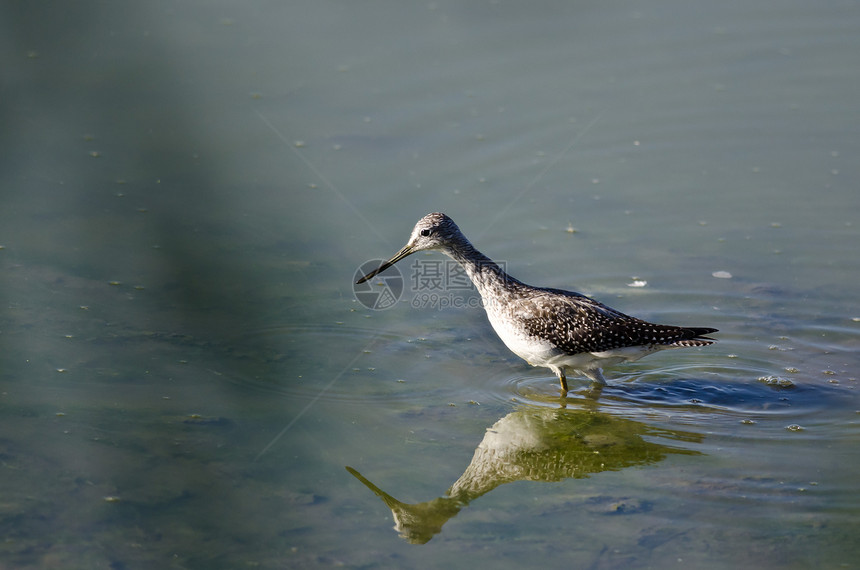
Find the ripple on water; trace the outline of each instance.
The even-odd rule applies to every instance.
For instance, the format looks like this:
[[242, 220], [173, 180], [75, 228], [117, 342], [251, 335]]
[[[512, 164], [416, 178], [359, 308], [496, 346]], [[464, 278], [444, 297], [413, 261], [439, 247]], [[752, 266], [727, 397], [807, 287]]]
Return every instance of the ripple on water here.
[[[860, 328], [826, 312], [796, 315], [788, 320], [781, 311], [786, 295], [760, 300], [761, 311], [744, 314], [745, 305], [720, 313], [720, 343], [699, 351], [671, 351], [637, 362], [608, 369], [609, 384], [596, 399], [601, 405], [627, 415], [668, 414], [687, 422], [708, 421], [733, 425], [759, 425], [771, 418], [782, 426], [804, 426], [810, 417], [823, 411], [857, 384], [851, 368], [857, 364], [856, 348], [860, 347]], [[383, 404], [397, 401], [509, 403], [518, 401], [550, 406], [559, 406], [558, 383], [545, 369], [531, 368], [506, 352], [486, 326], [469, 329], [469, 335], [489, 338], [465, 338], [461, 330], [436, 323], [433, 328], [404, 326], [405, 331], [419, 330], [429, 339], [371, 327], [334, 324], [274, 327], [243, 334], [236, 344], [269, 347], [278, 357], [269, 360], [264, 374], [235, 376], [229, 380], [247, 389], [303, 400], [321, 398], [350, 402]], [[572, 377], [568, 401], [594, 399], [585, 380]], [[815, 326], [800, 326], [805, 318]], [[754, 290], [753, 301], [763, 294]], [[750, 291], [741, 300], [748, 304]], [[710, 322], [707, 315], [702, 315], [702, 322]]]
[[[564, 401], [560, 398], [558, 384], [554, 377], [543, 375], [510, 375], [497, 382], [495, 388], [488, 385], [484, 398], [499, 401], [514, 401], [550, 407], [563, 405], [595, 405], [604, 411], [632, 418], [647, 419], [660, 418], [687, 425], [699, 425], [707, 428], [708, 433], [736, 433], [739, 426], [747, 425], [797, 433], [804, 432], [803, 426], [821, 421], [833, 407], [845, 407], [845, 398], [851, 395], [849, 391], [829, 384], [796, 382], [787, 377], [768, 375], [765, 367], [746, 364], [736, 359], [719, 368], [685, 365], [653, 369], [645, 372], [616, 374], [600, 392], [591, 391], [588, 381], [569, 380], [572, 389]], [[749, 437], [763, 436], [760, 432], [748, 432]]]

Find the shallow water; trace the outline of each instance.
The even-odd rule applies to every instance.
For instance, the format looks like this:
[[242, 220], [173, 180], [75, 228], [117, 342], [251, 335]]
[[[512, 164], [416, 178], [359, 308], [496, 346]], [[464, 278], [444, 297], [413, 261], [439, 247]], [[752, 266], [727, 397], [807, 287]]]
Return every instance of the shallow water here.
[[[662, 0], [644, 4], [435, 2], [417, 5], [296, 3], [286, 5], [183, 3], [2, 8], [3, 112], [0, 229], [0, 460], [4, 484], [0, 564], [11, 567], [174, 568], [296, 567], [431, 568], [472, 566], [777, 568], [852, 567], [859, 555], [860, 305], [856, 302], [859, 186], [856, 92], [860, 83], [860, 6], [855, 2], [744, 2], [698, 5]], [[417, 255], [398, 264], [403, 289], [390, 309], [368, 310], [353, 293], [354, 274], [364, 262], [394, 254], [420, 216], [445, 210], [480, 249], [526, 283], [577, 290], [630, 314], [658, 322], [719, 328], [713, 347], [663, 352], [605, 371], [611, 383], [598, 394], [576, 377], [565, 400], [549, 370], [532, 368], [505, 349], [487, 322], [473, 289], [453, 276], [438, 287], [425, 279], [449, 267], [439, 254]]]

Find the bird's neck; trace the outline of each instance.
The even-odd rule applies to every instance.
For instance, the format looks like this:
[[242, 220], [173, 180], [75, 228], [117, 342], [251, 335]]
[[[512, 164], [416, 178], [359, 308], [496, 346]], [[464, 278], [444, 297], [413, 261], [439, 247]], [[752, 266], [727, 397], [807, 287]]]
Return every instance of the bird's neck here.
[[472, 282], [478, 290], [482, 297], [487, 298], [490, 291], [495, 291], [517, 281], [508, 275], [499, 265], [476, 249], [470, 242], [464, 240], [451, 245], [443, 251], [462, 266]]

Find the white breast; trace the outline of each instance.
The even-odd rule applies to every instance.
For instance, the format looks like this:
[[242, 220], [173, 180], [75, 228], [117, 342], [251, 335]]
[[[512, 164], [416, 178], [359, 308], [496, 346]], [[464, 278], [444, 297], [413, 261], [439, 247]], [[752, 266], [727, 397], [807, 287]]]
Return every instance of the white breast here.
[[559, 351], [549, 342], [533, 336], [528, 336], [523, 328], [519, 326], [517, 322], [506, 318], [500, 312], [491, 310], [487, 304], [487, 314], [490, 322], [499, 337], [512, 352], [534, 366], [545, 366], [549, 359], [560, 355]]

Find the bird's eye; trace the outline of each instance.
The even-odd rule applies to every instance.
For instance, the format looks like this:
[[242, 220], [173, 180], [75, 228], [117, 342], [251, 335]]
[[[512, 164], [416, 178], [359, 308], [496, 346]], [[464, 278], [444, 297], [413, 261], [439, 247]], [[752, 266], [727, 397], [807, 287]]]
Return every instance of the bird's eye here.
[[431, 229], [423, 229], [420, 231], [420, 235], [424, 237], [427, 237], [431, 235], [432, 231]]

